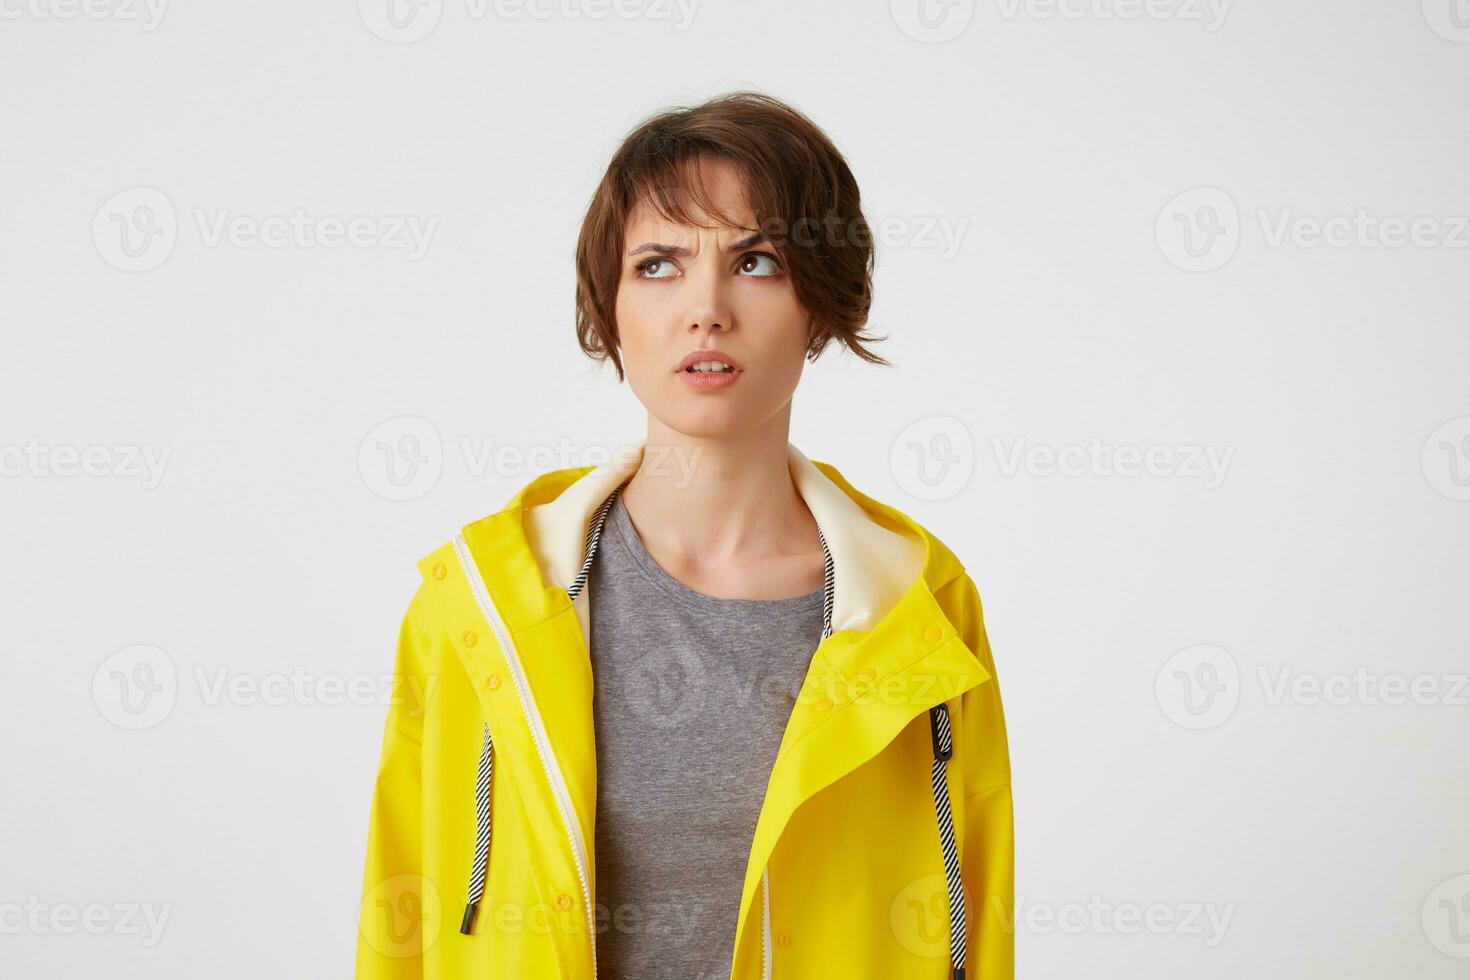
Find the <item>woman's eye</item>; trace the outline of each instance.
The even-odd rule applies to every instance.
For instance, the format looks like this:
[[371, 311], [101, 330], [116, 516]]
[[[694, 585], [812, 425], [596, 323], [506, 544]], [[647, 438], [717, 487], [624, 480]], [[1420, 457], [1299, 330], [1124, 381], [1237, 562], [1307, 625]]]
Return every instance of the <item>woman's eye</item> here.
[[750, 253], [742, 258], [739, 268], [742, 274], [758, 277], [776, 276], [780, 274], [780, 266], [775, 257], [766, 253]]
[[[638, 275], [643, 278], [654, 279], [669, 278], [672, 271], [672, 263], [663, 258], [653, 258], [641, 263], [637, 268]], [[667, 267], [668, 271], [664, 271], [661, 267]]]

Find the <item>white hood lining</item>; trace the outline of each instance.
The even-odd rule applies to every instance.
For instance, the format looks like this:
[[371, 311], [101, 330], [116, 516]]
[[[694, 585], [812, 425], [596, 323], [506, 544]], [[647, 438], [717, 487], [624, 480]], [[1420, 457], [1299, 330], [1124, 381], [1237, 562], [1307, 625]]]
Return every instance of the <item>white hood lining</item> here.
[[[788, 441], [788, 459], [794, 485], [824, 534], [835, 568], [832, 629], [870, 630], [910, 587], [923, 570], [923, 541], [894, 532], [872, 520], [860, 505], [815, 466], [801, 451]], [[637, 470], [643, 454], [644, 439], [619, 446], [610, 462], [593, 469], [566, 487], [554, 500], [528, 508], [523, 519], [527, 537], [547, 585], [566, 590], [575, 579], [584, 560], [587, 528], [594, 514], [608, 495]], [[573, 602], [585, 637], [591, 637], [586, 591]]]

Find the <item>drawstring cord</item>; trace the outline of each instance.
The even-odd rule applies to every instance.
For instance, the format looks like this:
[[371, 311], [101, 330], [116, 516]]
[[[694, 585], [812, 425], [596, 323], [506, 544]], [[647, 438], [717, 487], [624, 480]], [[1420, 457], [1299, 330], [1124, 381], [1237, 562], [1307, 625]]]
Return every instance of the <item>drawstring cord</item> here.
[[615, 500], [631, 477], [629, 477], [610, 494], [599, 507], [588, 529], [584, 548], [585, 558], [577, 576], [567, 590], [568, 598], [575, 601], [587, 583], [607, 516]]
[[833, 599], [835, 580], [835, 566], [824, 535], [818, 525], [818, 534], [824, 555], [823, 622], [821, 635], [823, 639], [830, 637], [832, 630]]
[[[948, 706], [943, 702], [929, 710], [934, 753], [932, 780], [937, 817], [944, 859], [950, 921], [950, 955], [953, 980], [965, 980], [964, 959], [966, 944], [964, 897], [945, 771], [953, 752]], [[476, 778], [476, 844], [468, 899], [460, 931], [466, 935], [471, 934], [485, 885], [490, 837], [490, 794], [494, 751], [487, 722]], [[575, 600], [586, 586], [608, 513], [616, 498], [626, 484], [626, 479], [601, 504], [587, 532], [584, 563], [567, 591], [569, 599]], [[824, 534], [818, 525], [818, 534], [824, 555], [824, 571], [822, 639], [831, 637], [835, 575], [835, 565]]]
[[484, 891], [491, 829], [490, 824], [490, 793], [493, 765], [492, 741], [488, 723], [484, 726], [484, 739], [478, 766], [476, 784], [476, 839], [473, 869], [467, 903], [462, 920], [460, 932], [466, 935], [471, 934], [475, 920], [478, 905]]
[[949, 913], [950, 953], [953, 980], [965, 980], [964, 959], [966, 943], [966, 928], [963, 890], [946, 777], [946, 766], [953, 753], [948, 704], [942, 702], [931, 709], [930, 716], [934, 755], [932, 779], [934, 797], [944, 861]]

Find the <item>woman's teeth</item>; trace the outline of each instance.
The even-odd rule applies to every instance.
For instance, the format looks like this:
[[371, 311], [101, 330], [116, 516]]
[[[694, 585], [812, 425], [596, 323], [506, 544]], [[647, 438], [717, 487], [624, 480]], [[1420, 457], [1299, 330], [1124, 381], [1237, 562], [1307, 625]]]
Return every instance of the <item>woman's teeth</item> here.
[[695, 363], [685, 370], [698, 373], [701, 372], [722, 372], [734, 370], [730, 366], [721, 362], [709, 361]]

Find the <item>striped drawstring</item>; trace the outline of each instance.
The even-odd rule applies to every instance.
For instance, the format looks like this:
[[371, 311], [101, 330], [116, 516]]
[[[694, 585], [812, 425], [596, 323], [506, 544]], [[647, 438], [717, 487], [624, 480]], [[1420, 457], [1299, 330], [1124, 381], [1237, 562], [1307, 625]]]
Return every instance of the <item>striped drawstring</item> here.
[[945, 771], [953, 750], [948, 705], [941, 702], [930, 710], [931, 728], [934, 752], [932, 783], [944, 862], [949, 911], [950, 953], [953, 980], [965, 980], [964, 960], [966, 944], [966, 928], [963, 890]]
[[[953, 751], [948, 706], [943, 702], [929, 710], [934, 751], [932, 782], [944, 862], [950, 921], [950, 955], [953, 980], [965, 980], [966, 929], [963, 888], [945, 772]], [[477, 907], [484, 891], [490, 836], [490, 794], [493, 759], [491, 734], [486, 724], [476, 781], [476, 846], [468, 901], [460, 931], [467, 936], [472, 931]], [[577, 575], [567, 590], [568, 598], [574, 601], [586, 586], [608, 514], [617, 496], [627, 484], [626, 479], [601, 504], [588, 528], [585, 544], [585, 559]], [[822, 639], [832, 636], [833, 599], [835, 590], [835, 565], [824, 534], [819, 525], [818, 534], [824, 555]]]
[[584, 588], [589, 578], [594, 558], [607, 516], [616, 498], [628, 481], [624, 480], [601, 504], [588, 529], [584, 548], [585, 556], [582, 566], [573, 582], [567, 589], [568, 598], [574, 601]]
[[[460, 931], [464, 936], [472, 933], [478, 905], [483, 895], [487, 872], [490, 835], [490, 794], [493, 769], [493, 746], [488, 722], [485, 726], [482, 751], [479, 759], [476, 782], [476, 833], [473, 866], [467, 900]], [[601, 505], [589, 530], [586, 543], [586, 558], [576, 578], [567, 591], [569, 598], [574, 600], [585, 586], [607, 514], [624, 481]]]
[[477, 908], [484, 891], [490, 838], [490, 793], [493, 768], [492, 742], [488, 722], [484, 728], [484, 739], [478, 766], [475, 795], [476, 807], [476, 838], [473, 871], [460, 931], [464, 935], [471, 934], [476, 916]]
[[832, 634], [832, 626], [833, 600], [835, 580], [835, 566], [824, 535], [818, 525], [818, 534], [824, 554], [823, 618], [822, 637], [824, 640]]

